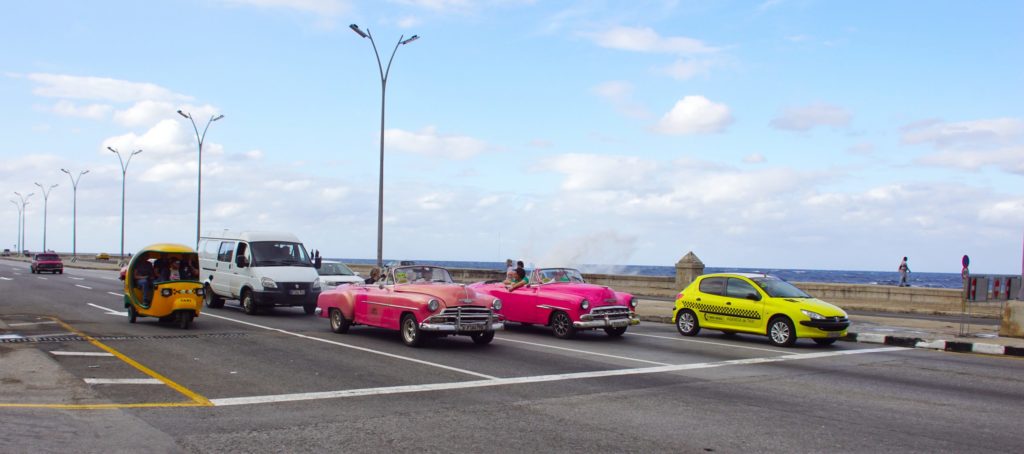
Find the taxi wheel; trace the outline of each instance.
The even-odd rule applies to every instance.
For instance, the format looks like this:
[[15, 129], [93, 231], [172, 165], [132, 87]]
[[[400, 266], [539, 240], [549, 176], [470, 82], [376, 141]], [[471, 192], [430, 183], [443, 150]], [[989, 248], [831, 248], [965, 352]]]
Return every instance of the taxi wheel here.
[[343, 313], [339, 309], [333, 308], [330, 311], [330, 325], [333, 332], [341, 334], [347, 333], [351, 325], [350, 321], [344, 317]]
[[835, 343], [838, 339], [834, 338], [817, 338], [813, 339], [816, 344], [820, 346], [829, 346]]
[[412, 314], [406, 314], [402, 316], [401, 323], [401, 336], [403, 341], [407, 346], [414, 347], [418, 347], [422, 345], [424, 340], [423, 334], [420, 330], [417, 322], [415, 318]]
[[626, 331], [628, 327], [609, 327], [604, 329], [608, 336], [613, 337], [621, 337]]
[[573, 326], [572, 321], [568, 315], [564, 312], [559, 311], [552, 314], [550, 323], [555, 336], [560, 339], [569, 339], [574, 337], [576, 333], [576, 330]]
[[780, 316], [772, 319], [769, 323], [768, 335], [770, 343], [776, 346], [783, 347], [787, 347], [791, 346], [795, 343], [796, 339], [795, 331], [792, 322], [786, 317]]
[[191, 324], [193, 319], [194, 313], [190, 311], [179, 311], [178, 322], [180, 329], [189, 329], [190, 324]]
[[212, 308], [221, 308], [224, 304], [224, 300], [218, 296], [214, 293], [209, 285], [204, 285], [204, 301], [207, 307]]
[[257, 308], [251, 292], [247, 290], [243, 292], [240, 303], [245, 313], [249, 315], [255, 315], [257, 312]]
[[685, 310], [681, 310], [677, 315], [675, 326], [681, 335], [685, 336], [696, 336], [701, 329], [696, 316], [692, 311], [687, 309]]
[[136, 323], [137, 317], [137, 313], [135, 308], [134, 305], [129, 304], [128, 309], [128, 319], [129, 323]]
[[495, 331], [485, 331], [487, 332], [471, 334], [471, 337], [474, 343], [478, 345], [485, 345], [491, 343], [495, 335]]

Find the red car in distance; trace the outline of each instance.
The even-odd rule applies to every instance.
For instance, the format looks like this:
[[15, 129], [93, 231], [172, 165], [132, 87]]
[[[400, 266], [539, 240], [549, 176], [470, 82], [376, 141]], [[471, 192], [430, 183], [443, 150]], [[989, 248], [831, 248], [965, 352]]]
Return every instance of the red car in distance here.
[[59, 256], [55, 253], [41, 253], [35, 255], [30, 265], [30, 269], [33, 274], [38, 274], [44, 272], [49, 272], [55, 274], [63, 274], [63, 263]]

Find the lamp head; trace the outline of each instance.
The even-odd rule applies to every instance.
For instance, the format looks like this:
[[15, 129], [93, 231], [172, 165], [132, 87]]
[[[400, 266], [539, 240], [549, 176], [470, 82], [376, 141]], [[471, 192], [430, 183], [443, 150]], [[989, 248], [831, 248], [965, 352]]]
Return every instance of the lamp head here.
[[63, 168], [61, 168], [61, 171], [70, 175], [70, 173], [67, 169]]
[[401, 42], [402, 45], [408, 44], [414, 41], [419, 39], [419, 36], [417, 35], [413, 35], [413, 36]]
[[362, 37], [363, 38], [367, 38], [368, 34], [360, 29], [357, 24], [351, 24], [349, 27], [356, 33]]
[[112, 152], [117, 153], [118, 153], [117, 150], [113, 149], [113, 148], [109, 146], [106, 148]]
[[178, 114], [185, 118], [191, 118], [190, 115], [186, 114], [181, 110], [180, 109], [176, 111]]
[[225, 115], [219, 115], [209, 120], [212, 121], [217, 121], [225, 117], [223, 116]]

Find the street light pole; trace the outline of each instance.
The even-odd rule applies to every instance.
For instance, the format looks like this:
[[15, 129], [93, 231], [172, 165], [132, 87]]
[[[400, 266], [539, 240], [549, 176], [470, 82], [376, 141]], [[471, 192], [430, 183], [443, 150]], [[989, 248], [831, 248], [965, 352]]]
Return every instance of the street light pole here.
[[82, 175], [87, 174], [90, 170], [85, 170], [80, 172], [77, 177], [73, 177], [70, 171], [63, 168], [60, 170], [68, 175], [73, 185], [73, 252], [71, 262], [77, 262], [76, 234], [77, 228], [76, 224], [77, 212], [77, 185]]
[[207, 123], [201, 136], [199, 133], [196, 124], [190, 113], [186, 113], [179, 109], [177, 113], [183, 117], [189, 119], [193, 126], [198, 143], [198, 161], [197, 166], [198, 170], [197, 185], [197, 216], [196, 239], [196, 245], [197, 251], [199, 243], [201, 224], [201, 181], [202, 149], [206, 133], [211, 123], [224, 118], [224, 115], [211, 116]]
[[25, 220], [27, 217], [27, 213], [26, 208], [28, 201], [35, 193], [29, 193], [24, 196], [18, 192], [13, 192], [21, 199], [21, 222], [19, 251], [18, 252], [20, 255], [25, 249]]
[[58, 186], [58, 184], [53, 184], [47, 188], [37, 182], [33, 183], [40, 188], [44, 197], [44, 218], [43, 241], [43, 247], [42, 252], [47, 252], [48, 250], [46, 246], [47, 226], [48, 197], [52, 191], [52, 189]]
[[11, 203], [15, 205], [18, 211], [17, 230], [17, 234], [15, 248], [16, 249], [15, 253], [16, 257], [21, 251], [20, 245], [21, 239], [22, 207], [14, 200], [10, 200]]
[[386, 86], [391, 64], [399, 46], [408, 44], [420, 38], [418, 35], [414, 35], [408, 39], [404, 39], [404, 35], [401, 35], [390, 57], [386, 68], [382, 65], [379, 53], [369, 29], [364, 32], [355, 24], [351, 24], [350, 27], [354, 32], [363, 38], [368, 38], [371, 42], [377, 60], [381, 81], [381, 101], [380, 156], [379, 185], [378, 189], [379, 195], [378, 209], [377, 256], [377, 268], [383, 267], [382, 253], [383, 247], [382, 237], [383, 233], [383, 189], [384, 167], [384, 146]]
[[125, 191], [126, 171], [132, 157], [142, 152], [142, 149], [131, 152], [127, 161], [123, 160], [118, 150], [108, 146], [107, 148], [116, 154], [122, 167], [122, 196], [121, 219], [121, 223], [120, 258], [119, 265], [124, 265], [124, 236], [125, 204]]

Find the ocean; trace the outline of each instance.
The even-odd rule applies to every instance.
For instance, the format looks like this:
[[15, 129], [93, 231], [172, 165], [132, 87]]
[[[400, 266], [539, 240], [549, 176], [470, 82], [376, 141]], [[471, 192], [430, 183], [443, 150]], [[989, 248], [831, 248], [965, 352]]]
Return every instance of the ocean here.
[[[706, 267], [705, 273], [726, 272], [742, 272], [771, 274], [792, 282], [848, 283], [856, 284], [898, 285], [900, 275], [895, 271], [888, 272], [878, 271], [784, 269], [766, 268], [728, 268]], [[656, 276], [675, 276], [675, 266], [617, 265], [578, 265], [577, 268], [586, 273]], [[909, 278], [910, 285], [914, 287], [942, 288], [962, 289], [962, 281], [959, 273], [943, 273], [911, 272]], [[485, 269], [503, 270], [505, 266], [503, 262], [445, 261], [422, 260], [417, 263], [456, 268]], [[376, 259], [332, 259], [347, 263], [373, 265]]]

